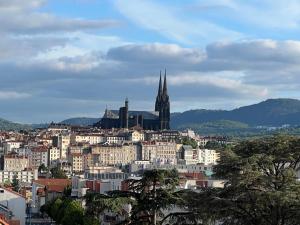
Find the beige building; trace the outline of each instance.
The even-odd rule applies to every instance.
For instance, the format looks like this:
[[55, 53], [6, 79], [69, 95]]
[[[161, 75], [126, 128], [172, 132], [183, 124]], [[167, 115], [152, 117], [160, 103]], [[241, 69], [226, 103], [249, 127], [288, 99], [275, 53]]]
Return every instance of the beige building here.
[[152, 162], [156, 161], [174, 163], [176, 162], [177, 148], [177, 144], [173, 142], [159, 142], [154, 141], [150, 142], [145, 142], [141, 143], [141, 153], [140, 157], [142, 157], [138, 160], [148, 160]]
[[135, 142], [144, 141], [144, 133], [136, 130], [128, 132], [127, 136], [129, 141]]
[[92, 149], [92, 154], [96, 156], [100, 165], [110, 165], [123, 164], [127, 164], [131, 163], [136, 160], [137, 156], [137, 146], [135, 145], [129, 144], [127, 145], [105, 145], [93, 146]]
[[90, 145], [94, 145], [100, 143], [104, 141], [104, 137], [102, 135], [98, 134], [79, 134], [73, 133], [75, 134], [71, 134], [70, 139], [70, 143], [74, 145], [78, 143], [89, 143]]
[[84, 163], [83, 165], [83, 155], [79, 153], [73, 153], [68, 155], [68, 162], [71, 163], [72, 167], [72, 172], [74, 173], [83, 172], [84, 168], [83, 167]]
[[32, 148], [31, 153], [31, 157], [29, 157], [30, 161], [30, 165], [35, 168], [37, 168], [41, 165], [44, 164], [47, 168], [48, 164], [48, 147], [44, 146], [37, 146], [39, 147]]
[[1, 157], [1, 170], [8, 171], [22, 171], [25, 169], [29, 167], [29, 162], [27, 157], [25, 156], [19, 156], [18, 154], [12, 153], [13, 154], [8, 154]]
[[54, 165], [56, 164], [58, 159], [60, 159], [60, 149], [56, 147], [52, 147], [48, 150], [48, 154], [49, 166]]

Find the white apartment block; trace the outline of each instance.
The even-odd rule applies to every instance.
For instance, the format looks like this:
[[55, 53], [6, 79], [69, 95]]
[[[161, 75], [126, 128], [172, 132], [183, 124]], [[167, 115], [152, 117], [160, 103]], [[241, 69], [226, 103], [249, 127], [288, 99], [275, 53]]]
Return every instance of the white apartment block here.
[[217, 164], [217, 160], [218, 161], [220, 157], [219, 153], [215, 150], [205, 149], [198, 149], [198, 163], [203, 163], [205, 165], [213, 164], [213, 165]]
[[98, 134], [71, 134], [70, 139], [70, 143], [74, 145], [80, 143], [89, 143], [90, 145], [94, 145], [100, 143], [104, 141], [104, 137], [102, 135]]
[[34, 180], [38, 179], [38, 173], [37, 169], [33, 170], [15, 171], [0, 171], [0, 183], [2, 184], [8, 181], [8, 182], [12, 182], [15, 176], [20, 181], [18, 182], [25, 183], [31, 183], [33, 179]]
[[21, 221], [20, 222], [20, 225], [25, 225], [26, 217], [26, 198], [21, 195], [17, 193], [10, 190], [4, 188], [0, 188], [0, 204], [6, 207], [11, 211], [13, 216], [12, 219]]
[[13, 151], [14, 151], [14, 149], [20, 148], [22, 144], [22, 142], [16, 141], [7, 141], [3, 143], [3, 146], [4, 154], [7, 154]]

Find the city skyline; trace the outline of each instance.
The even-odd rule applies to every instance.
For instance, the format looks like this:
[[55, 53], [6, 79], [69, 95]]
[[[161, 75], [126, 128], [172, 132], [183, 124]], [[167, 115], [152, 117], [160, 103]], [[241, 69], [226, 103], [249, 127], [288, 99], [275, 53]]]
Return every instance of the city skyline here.
[[183, 3], [179, 1], [152, 1], [62, 0], [14, 0], [0, 2], [0, 31], [2, 38], [0, 45], [0, 65], [1, 77], [0, 90], [1, 118], [24, 123], [35, 123], [57, 121], [76, 116], [101, 117], [106, 107], [115, 108], [122, 104], [126, 96], [129, 98], [130, 108], [150, 110], [154, 108], [153, 100], [156, 96], [157, 78], [161, 70], [167, 69], [167, 73], [172, 112], [181, 111], [198, 108], [217, 109], [230, 109], [258, 102], [270, 98], [300, 98], [299, 90], [299, 61], [300, 55], [299, 26], [300, 2], [291, 0], [287, 1], [246, 1], [216, 0], [207, 2], [203, 1], [191, 1]]

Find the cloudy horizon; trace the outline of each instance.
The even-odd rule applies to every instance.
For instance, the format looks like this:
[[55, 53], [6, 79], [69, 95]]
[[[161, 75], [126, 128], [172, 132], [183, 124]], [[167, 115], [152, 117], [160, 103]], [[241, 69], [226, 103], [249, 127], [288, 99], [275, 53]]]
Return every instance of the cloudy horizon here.
[[40, 123], [63, 120], [72, 117], [100, 117], [106, 108], [118, 108], [123, 104], [125, 97], [129, 98], [131, 109], [153, 110], [157, 89], [160, 70], [167, 69], [168, 87], [171, 103], [171, 112], [178, 112], [197, 108], [214, 109], [231, 109], [259, 102], [271, 98], [300, 98], [300, 42], [299, 37], [300, 19], [300, 2], [295, 0], [280, 1], [274, 0], [257, 1], [217, 0], [208, 1], [194, 0], [185, 3], [181, 1], [101, 0], [0, 0], [0, 32], [1, 36], [0, 49], [0, 102], [1, 106], [0, 118], [25, 123]]

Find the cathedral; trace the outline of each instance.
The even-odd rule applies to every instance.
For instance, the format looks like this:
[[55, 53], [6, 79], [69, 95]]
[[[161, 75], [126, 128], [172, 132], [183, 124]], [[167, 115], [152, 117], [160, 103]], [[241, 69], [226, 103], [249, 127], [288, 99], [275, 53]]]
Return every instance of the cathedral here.
[[166, 71], [165, 72], [163, 85], [162, 81], [161, 73], [160, 75], [159, 85], [155, 105], [155, 111], [135, 111], [129, 110], [129, 102], [127, 97], [125, 101], [125, 105], [117, 110], [112, 110], [106, 109], [103, 118], [94, 126], [100, 127], [104, 129], [119, 128], [125, 128], [140, 127], [146, 130], [170, 130], [170, 104], [168, 92], [167, 88], [167, 84]]

